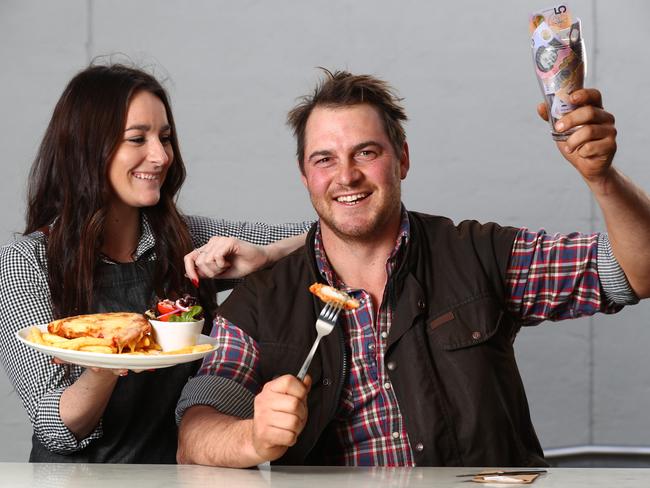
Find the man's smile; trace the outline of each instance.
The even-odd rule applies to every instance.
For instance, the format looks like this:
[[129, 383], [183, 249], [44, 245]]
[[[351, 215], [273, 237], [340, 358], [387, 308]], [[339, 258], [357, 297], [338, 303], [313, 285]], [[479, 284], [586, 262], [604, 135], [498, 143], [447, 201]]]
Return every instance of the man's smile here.
[[362, 193], [358, 193], [349, 195], [343, 195], [334, 198], [337, 202], [346, 204], [347, 205], [355, 205], [369, 196], [371, 193], [367, 192]]

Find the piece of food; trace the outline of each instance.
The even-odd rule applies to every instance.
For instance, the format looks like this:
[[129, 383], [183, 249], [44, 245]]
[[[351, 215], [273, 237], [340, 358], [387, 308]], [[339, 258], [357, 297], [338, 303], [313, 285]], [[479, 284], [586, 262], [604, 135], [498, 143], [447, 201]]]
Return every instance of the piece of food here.
[[197, 299], [189, 295], [185, 295], [181, 298], [176, 300], [164, 299], [156, 301], [155, 305], [145, 312], [145, 316], [153, 320], [175, 322], [193, 322], [203, 319], [203, 309], [198, 303]]
[[64, 342], [57, 342], [55, 346], [63, 349], [78, 350], [82, 348], [89, 346], [102, 346], [111, 347], [113, 343], [112, 339], [92, 337], [76, 337], [78, 338], [71, 339]]
[[360, 305], [359, 301], [353, 298], [346, 293], [331, 286], [319, 283], [314, 283], [309, 287], [309, 291], [319, 297], [323, 301], [327, 303], [332, 302], [337, 303], [344, 307], [346, 310], [357, 309]]
[[[48, 332], [67, 339], [86, 338], [94, 338], [104, 340], [100, 342], [83, 343], [85, 345], [98, 345], [115, 347], [119, 354], [126, 348], [134, 352], [139, 342], [151, 333], [151, 326], [149, 322], [142, 314], [122, 312], [104, 313], [80, 315], [56, 320], [48, 324]], [[69, 349], [75, 349], [66, 343], [58, 342], [55, 346]]]
[[42, 332], [37, 327], [33, 327], [29, 330], [28, 339], [28, 340], [37, 344], [46, 345]]
[[159, 301], [156, 306], [157, 311], [161, 315], [166, 315], [174, 313], [177, 310], [175, 304], [170, 299], [164, 299], [166, 300]]
[[55, 344], [69, 341], [69, 339], [53, 334], [47, 333], [43, 333], [42, 335], [42, 339], [48, 344]]
[[79, 348], [80, 351], [92, 352], [99, 353], [108, 354], [112, 354], [116, 352], [115, 349], [109, 346], [103, 346], [99, 345], [93, 346], [94, 345], [90, 345], [88, 346], [84, 346]]
[[189, 346], [184, 348], [178, 349], [171, 351], [161, 353], [167, 355], [172, 354], [187, 354], [201, 352], [205, 352], [214, 349], [214, 346], [211, 344], [198, 344], [200, 345]]

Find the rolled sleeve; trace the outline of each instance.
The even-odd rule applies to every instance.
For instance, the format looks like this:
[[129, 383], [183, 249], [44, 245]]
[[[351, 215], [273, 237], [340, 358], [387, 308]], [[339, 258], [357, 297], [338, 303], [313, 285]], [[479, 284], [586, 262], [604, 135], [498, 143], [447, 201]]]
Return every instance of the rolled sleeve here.
[[207, 375], [202, 375], [193, 378], [187, 383], [182, 392], [176, 410], [176, 422], [179, 424], [186, 410], [194, 405], [205, 405], [210, 406], [222, 413], [244, 419], [253, 417], [254, 394], [237, 382], [223, 377]]
[[260, 388], [257, 371], [259, 360], [259, 351], [256, 341], [242, 330], [219, 315], [215, 320], [211, 334], [216, 340], [216, 350], [206, 357], [197, 375], [188, 382], [182, 392], [176, 410], [176, 422], [180, 422], [186, 410], [194, 405], [208, 405], [225, 414], [241, 418], [251, 418], [253, 414], [253, 406], [254, 398]]
[[556, 321], [592, 315], [597, 312], [614, 313], [623, 308], [620, 304], [612, 302], [606, 295], [602, 285], [602, 278], [599, 274], [598, 262], [600, 234], [548, 234], [543, 230], [534, 233], [521, 228], [515, 239], [507, 273], [507, 282], [509, 290], [508, 308], [513, 315], [518, 316], [524, 325], [534, 325], [544, 320]]
[[606, 233], [601, 233], [598, 237], [598, 273], [603, 291], [608, 301], [620, 305], [630, 305], [638, 303], [639, 299], [632, 289], [623, 270], [620, 266], [613, 253], [610, 242]]
[[66, 388], [57, 388], [44, 395], [41, 399], [34, 423], [34, 433], [42, 444], [49, 450], [56, 453], [64, 455], [75, 452], [84, 448], [93, 440], [102, 437], [103, 433], [103, 429], [101, 420], [93, 432], [82, 440], [78, 440], [70, 430], [65, 425], [60, 417], [59, 410], [59, 405], [61, 396]]

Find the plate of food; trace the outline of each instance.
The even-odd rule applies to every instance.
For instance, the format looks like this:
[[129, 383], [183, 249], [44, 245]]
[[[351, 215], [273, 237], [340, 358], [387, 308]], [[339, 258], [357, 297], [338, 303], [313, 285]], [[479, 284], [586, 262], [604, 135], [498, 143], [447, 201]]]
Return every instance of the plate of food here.
[[114, 313], [87, 314], [56, 320], [51, 323], [25, 327], [16, 332], [16, 338], [27, 346], [60, 360], [88, 367], [138, 370], [163, 368], [200, 359], [215, 349], [215, 338], [198, 334], [196, 344], [179, 349], [164, 351], [153, 338], [151, 324], [143, 314], [114, 312]]

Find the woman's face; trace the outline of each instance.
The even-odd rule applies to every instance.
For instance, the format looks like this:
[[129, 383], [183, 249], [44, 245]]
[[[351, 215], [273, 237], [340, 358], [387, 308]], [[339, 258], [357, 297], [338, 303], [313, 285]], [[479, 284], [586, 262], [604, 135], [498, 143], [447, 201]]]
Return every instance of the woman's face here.
[[133, 96], [128, 107], [127, 119], [123, 137], [112, 160], [109, 162], [108, 177], [114, 196], [114, 202], [137, 208], [156, 205], [160, 198], [160, 189], [164, 182], [169, 165], [172, 163], [174, 154], [171, 144], [171, 130], [164, 105], [158, 97], [147, 91], [140, 91]]

